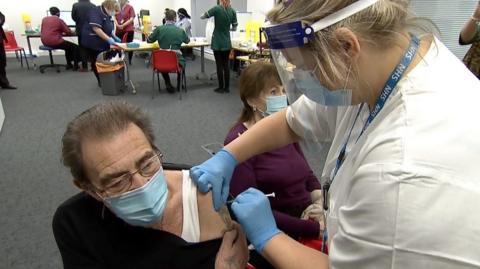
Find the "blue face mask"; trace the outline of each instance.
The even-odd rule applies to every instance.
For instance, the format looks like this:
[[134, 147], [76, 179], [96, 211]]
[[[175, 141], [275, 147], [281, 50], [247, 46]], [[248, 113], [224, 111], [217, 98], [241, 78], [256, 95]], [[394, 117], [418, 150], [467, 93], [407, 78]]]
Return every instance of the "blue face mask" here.
[[282, 95], [278, 96], [268, 96], [266, 102], [266, 106], [267, 108], [265, 112], [268, 115], [274, 114], [274, 113], [279, 111], [287, 107], [288, 106], [287, 97], [286, 95]]
[[352, 103], [352, 94], [351, 90], [339, 90], [331, 91], [329, 90], [319, 82], [315, 75], [312, 71], [307, 71], [296, 69], [294, 72], [294, 78], [297, 89], [302, 93], [308, 98], [313, 101], [321, 105], [328, 106], [350, 106]]
[[168, 190], [162, 167], [158, 171], [143, 187], [112, 197], [106, 198], [104, 201], [113, 212], [120, 218], [129, 224], [135, 226], [140, 226], [147, 227], [152, 225], [158, 221], [162, 216], [167, 203], [168, 194]]

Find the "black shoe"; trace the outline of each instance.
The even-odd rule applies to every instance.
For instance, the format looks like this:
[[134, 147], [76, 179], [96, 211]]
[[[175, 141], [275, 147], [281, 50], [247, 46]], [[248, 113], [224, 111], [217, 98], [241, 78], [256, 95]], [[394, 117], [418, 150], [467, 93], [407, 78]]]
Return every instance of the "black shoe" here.
[[167, 86], [166, 91], [167, 89], [167, 92], [171, 94], [175, 93], [175, 90], [176, 88], [172, 86]]
[[71, 70], [75, 67], [74, 66], [70, 64], [66, 66], [66, 70]]
[[217, 88], [213, 90], [215, 91], [214, 92], [220, 93], [224, 93], [224, 89], [222, 88]]
[[224, 93], [229, 93], [230, 92], [229, 88], [225, 88], [224, 91]]
[[72, 69], [72, 71], [78, 71], [79, 70], [79, 66], [78, 65], [74, 65]]
[[0, 87], [3, 89], [10, 90], [15, 90], [18, 88], [16, 87], [11, 85], [8, 85]]

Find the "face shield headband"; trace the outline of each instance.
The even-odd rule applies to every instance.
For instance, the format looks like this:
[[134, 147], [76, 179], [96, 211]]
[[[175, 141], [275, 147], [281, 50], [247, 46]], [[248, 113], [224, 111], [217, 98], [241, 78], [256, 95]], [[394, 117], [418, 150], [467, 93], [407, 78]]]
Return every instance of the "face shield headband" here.
[[315, 37], [315, 33], [339, 22], [377, 3], [380, 0], [360, 0], [316, 22], [310, 26], [300, 21], [276, 25], [268, 25], [262, 29], [265, 33], [269, 47], [274, 50], [286, 49], [287, 48], [302, 47], [307, 44], [309, 39], [313, 39]]
[[321, 105], [330, 106], [346, 106], [351, 105], [352, 91], [344, 89], [330, 90], [319, 81], [312, 66], [312, 58], [302, 54], [300, 48], [304, 47], [309, 41], [315, 39], [315, 33], [341, 21], [377, 3], [380, 0], [360, 0], [310, 25], [305, 24], [299, 21], [276, 25], [268, 25], [262, 29], [265, 32], [272, 56], [283, 84], [286, 89], [289, 102], [293, 104], [302, 94]]

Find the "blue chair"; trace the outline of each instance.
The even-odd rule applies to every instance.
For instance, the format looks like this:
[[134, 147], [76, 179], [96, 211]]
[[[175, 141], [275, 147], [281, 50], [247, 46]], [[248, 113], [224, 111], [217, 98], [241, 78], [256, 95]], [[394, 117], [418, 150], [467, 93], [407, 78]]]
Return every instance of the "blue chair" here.
[[59, 72], [60, 74], [60, 67], [65, 67], [66, 69], [66, 65], [59, 64], [55, 64], [53, 60], [52, 50], [53, 52], [55, 49], [51, 47], [43, 45], [42, 44], [39, 48], [39, 49], [44, 51], [48, 51], [50, 60], [50, 64], [46, 64], [42, 65], [39, 66], [40, 73], [44, 73], [46, 68], [55, 68], [58, 74]]

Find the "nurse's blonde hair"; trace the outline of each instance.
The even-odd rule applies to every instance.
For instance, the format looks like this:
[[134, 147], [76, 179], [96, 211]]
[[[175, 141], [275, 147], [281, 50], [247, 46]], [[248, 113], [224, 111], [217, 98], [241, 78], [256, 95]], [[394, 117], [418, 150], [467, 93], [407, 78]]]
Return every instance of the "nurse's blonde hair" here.
[[[306, 48], [319, 53], [312, 53], [316, 60], [318, 70], [327, 85], [334, 85], [345, 81], [352, 66], [343, 44], [335, 37], [334, 32], [337, 28], [344, 27], [350, 29], [361, 41], [366, 42], [380, 50], [394, 46], [400, 35], [410, 28], [429, 32], [433, 28], [425, 20], [421, 20], [410, 15], [408, 7], [410, 0], [380, 0], [373, 5], [338, 23], [317, 32], [315, 40], [309, 42]], [[279, 0], [276, 5], [267, 15], [269, 21], [275, 24], [291, 22], [300, 20], [306, 23], [311, 24], [357, 1], [353, 0]], [[355, 69], [351, 77], [356, 75]]]
[[115, 0], [106, 0], [102, 2], [102, 6], [106, 9], [113, 10], [115, 10], [115, 5], [119, 3]]

